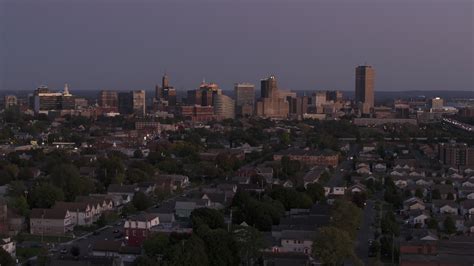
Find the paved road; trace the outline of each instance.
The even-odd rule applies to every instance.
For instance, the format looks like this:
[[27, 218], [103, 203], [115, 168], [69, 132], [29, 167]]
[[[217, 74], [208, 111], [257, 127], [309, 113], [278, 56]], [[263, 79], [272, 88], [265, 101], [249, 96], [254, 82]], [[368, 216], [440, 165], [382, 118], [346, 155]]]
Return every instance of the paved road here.
[[371, 226], [374, 220], [375, 214], [374, 205], [374, 201], [368, 200], [365, 208], [363, 212], [363, 220], [361, 224], [360, 229], [358, 233], [355, 245], [356, 245], [355, 250], [356, 254], [364, 263], [364, 265], [368, 265], [369, 261], [368, 253], [369, 251], [369, 246], [368, 241], [374, 237], [374, 232], [372, 226]]
[[326, 185], [327, 186], [331, 187], [338, 186], [342, 186], [345, 184], [344, 175], [352, 170], [353, 162], [353, 160], [347, 158], [352, 157], [359, 153], [358, 152], [359, 149], [357, 144], [352, 144], [346, 158], [334, 169], [334, 173], [329, 180]]

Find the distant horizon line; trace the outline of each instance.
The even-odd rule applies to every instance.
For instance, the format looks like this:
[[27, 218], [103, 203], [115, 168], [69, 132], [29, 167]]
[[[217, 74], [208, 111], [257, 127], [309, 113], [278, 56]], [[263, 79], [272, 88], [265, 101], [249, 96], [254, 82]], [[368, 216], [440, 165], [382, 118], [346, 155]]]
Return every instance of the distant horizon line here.
[[[425, 90], [416, 89], [412, 90], [374, 90], [374, 93], [397, 92], [472, 92], [474, 95], [474, 89], [458, 89], [454, 90], [446, 89], [433, 89]], [[72, 92], [77, 91], [96, 91], [98, 92], [106, 90], [109, 91], [117, 91], [124, 92], [141, 90], [150, 91], [154, 91], [154, 88], [146, 89], [99, 89], [85, 88], [75, 89], [73, 88], [69, 90]], [[328, 89], [291, 89], [279, 88], [280, 90], [295, 91], [333, 91], [350, 92], [354, 92], [355, 90]], [[0, 92], [22, 92], [33, 91], [36, 89], [0, 89]], [[183, 91], [194, 90], [192, 89], [178, 89], [174, 88], [178, 91]], [[231, 88], [232, 89], [220, 89], [223, 91], [232, 91], [235, 89]], [[50, 89], [56, 91], [63, 91], [59, 88], [57, 89]], [[256, 91], [260, 90], [260, 88], [255, 88]]]

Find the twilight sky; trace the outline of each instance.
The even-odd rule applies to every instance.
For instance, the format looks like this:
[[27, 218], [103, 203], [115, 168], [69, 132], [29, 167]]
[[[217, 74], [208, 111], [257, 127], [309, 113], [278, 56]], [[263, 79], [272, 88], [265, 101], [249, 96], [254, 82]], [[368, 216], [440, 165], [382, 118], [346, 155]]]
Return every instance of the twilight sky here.
[[0, 0], [0, 89], [33, 89], [42, 83], [54, 88], [61, 88], [64, 82], [70, 83], [70, 89], [151, 89], [160, 79], [163, 72], [167, 71], [173, 85], [179, 89], [193, 89], [204, 79], [216, 82], [224, 89], [231, 89], [235, 82], [251, 82], [257, 84], [261, 78], [275, 73], [282, 89], [329, 89], [354, 90], [354, 66], [368, 62], [376, 68], [376, 90], [474, 90], [474, 1], [466, 0], [147, 0]]

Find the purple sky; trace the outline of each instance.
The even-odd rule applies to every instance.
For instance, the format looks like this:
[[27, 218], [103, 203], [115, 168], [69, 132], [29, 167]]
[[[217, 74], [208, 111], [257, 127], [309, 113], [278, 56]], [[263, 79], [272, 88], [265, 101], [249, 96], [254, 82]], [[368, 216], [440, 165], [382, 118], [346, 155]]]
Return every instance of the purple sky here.
[[474, 90], [473, 46], [474, 42], [473, 0], [251, 0], [244, 1], [234, 0], [148, 0], [0, 0], [0, 89], [33, 89], [42, 83], [54, 88], [61, 88], [63, 83], [68, 82], [71, 89], [151, 89], [166, 69], [174, 86], [179, 89], [194, 89], [203, 78], [216, 82], [224, 89], [231, 89], [234, 82], [251, 82], [257, 84], [261, 78], [273, 73], [277, 76], [280, 87], [288, 89], [331, 89], [354, 90], [354, 67], [365, 62], [374, 66], [377, 73], [375, 90]]

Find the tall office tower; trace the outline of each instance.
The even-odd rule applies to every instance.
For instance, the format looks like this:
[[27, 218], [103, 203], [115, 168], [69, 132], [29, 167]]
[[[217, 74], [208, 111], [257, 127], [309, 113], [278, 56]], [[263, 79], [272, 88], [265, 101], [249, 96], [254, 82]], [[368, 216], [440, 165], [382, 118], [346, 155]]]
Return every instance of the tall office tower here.
[[279, 96], [274, 95], [278, 93], [278, 91], [276, 78], [273, 74], [269, 77], [261, 80], [261, 98], [275, 98]]
[[162, 107], [163, 106], [175, 106], [176, 104], [176, 91], [173, 86], [169, 86], [169, 80], [167, 74], [165, 73], [162, 78], [162, 82], [161, 87], [158, 85], [155, 86], [155, 94], [154, 105], [155, 103], [158, 105]]
[[430, 105], [431, 111], [442, 110], [444, 106], [444, 101], [443, 99], [439, 97], [436, 97], [430, 100]]
[[326, 94], [326, 100], [329, 101], [337, 102], [341, 101], [343, 96], [341, 91], [337, 91], [338, 90], [334, 91], [327, 91]]
[[48, 113], [48, 111], [67, 110], [73, 110], [75, 107], [75, 103], [74, 98], [69, 92], [68, 86], [66, 83], [63, 92], [51, 92], [46, 86], [42, 86], [36, 89], [33, 96], [34, 100], [33, 104], [35, 113]]
[[307, 96], [299, 96], [297, 97], [293, 97], [288, 99], [289, 103], [289, 111], [292, 116], [297, 118], [298, 119], [302, 119], [303, 115], [304, 114], [308, 113], [308, 107], [309, 97]]
[[255, 87], [253, 84], [245, 83], [238, 83], [234, 84], [234, 89], [236, 100], [235, 102], [236, 106], [236, 113], [239, 115], [245, 116], [249, 116], [253, 114], [254, 110], [255, 102]]
[[409, 104], [397, 103], [393, 106], [395, 107], [395, 112], [396, 118], [402, 118], [406, 119], [409, 118], [410, 110]]
[[14, 95], [5, 95], [4, 98], [4, 109], [8, 109], [10, 108], [18, 105], [18, 101], [16, 96]]
[[118, 95], [118, 110], [120, 114], [132, 114], [133, 112], [133, 100], [131, 96], [131, 92], [119, 92]]
[[169, 82], [167, 74], [165, 73], [162, 78], [162, 88], [165, 88], [169, 87]]
[[370, 66], [364, 65], [356, 67], [355, 90], [355, 100], [356, 104], [362, 107], [361, 110], [363, 114], [369, 114], [371, 109], [374, 105], [374, 88], [375, 70]]
[[277, 87], [276, 77], [272, 75], [268, 78], [261, 81], [261, 93], [262, 97], [257, 101], [256, 108], [256, 113], [258, 116], [276, 118], [284, 118], [288, 117], [289, 111], [289, 103], [288, 99], [296, 95], [293, 93], [284, 91], [280, 92]]
[[139, 90], [135, 91], [132, 91], [131, 94], [133, 106], [133, 113], [136, 115], [141, 116], [145, 116], [146, 112], [146, 102], [145, 91], [143, 90]]
[[189, 105], [202, 105], [202, 95], [200, 90], [196, 90], [196, 89], [194, 90], [188, 90], [187, 93], [186, 103]]
[[168, 102], [168, 106], [176, 106], [177, 98], [176, 90], [172, 87], [167, 87], [163, 92], [163, 96]]
[[198, 89], [194, 90], [191, 90], [187, 92], [187, 103], [190, 104], [205, 106], [212, 106], [213, 104], [213, 100], [216, 95], [218, 95], [222, 94], [222, 91], [216, 83], [206, 83], [203, 81]]
[[98, 102], [100, 107], [110, 109], [110, 111], [118, 111], [118, 95], [116, 91], [104, 90], [103, 90], [99, 92]]
[[163, 92], [162, 87], [158, 86], [160, 85], [155, 85], [155, 99], [158, 100], [162, 98], [163, 96]]
[[324, 91], [320, 91], [313, 93], [313, 101], [315, 106], [319, 107], [327, 103], [327, 93]]
[[215, 95], [213, 99], [214, 103], [213, 102], [214, 114], [220, 119], [231, 119], [235, 118], [235, 101], [231, 98], [230, 97], [223, 94], [217, 94], [219, 95]]
[[470, 147], [465, 143], [457, 143], [453, 142], [451, 143], [442, 143], [438, 145], [438, 153], [440, 162], [446, 165], [448, 165], [456, 168], [461, 167], [474, 167], [474, 147]]

